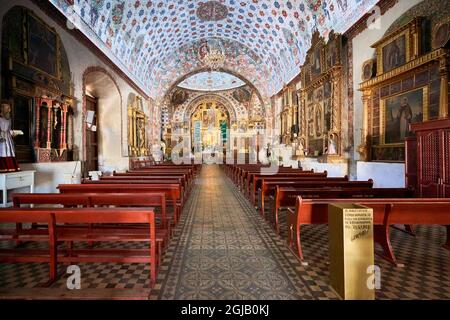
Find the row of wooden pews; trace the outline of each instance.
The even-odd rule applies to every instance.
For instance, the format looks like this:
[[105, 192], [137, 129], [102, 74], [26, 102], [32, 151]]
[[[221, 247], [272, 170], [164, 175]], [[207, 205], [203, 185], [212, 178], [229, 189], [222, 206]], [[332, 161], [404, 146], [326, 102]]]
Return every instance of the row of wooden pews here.
[[286, 241], [292, 247], [296, 246], [300, 259], [305, 262], [301, 241], [301, 225], [328, 224], [328, 205], [334, 203], [351, 203], [364, 205], [374, 209], [374, 241], [381, 245], [382, 251], [380, 255], [395, 265], [400, 266], [395, 256], [390, 240], [390, 227], [403, 224], [407, 233], [414, 234], [412, 225], [421, 224], [441, 224], [447, 226], [447, 239], [444, 247], [450, 250], [450, 199], [437, 199], [413, 198], [413, 190], [402, 188], [373, 188], [373, 181], [349, 181], [348, 177], [327, 177], [327, 172], [317, 173], [300, 169], [282, 168], [276, 173], [272, 175], [262, 174], [260, 169], [267, 167], [261, 164], [245, 165], [225, 165], [226, 173], [239, 189], [259, 211], [266, 221], [272, 225], [276, 232], [280, 235], [280, 215], [284, 214], [283, 219], [286, 223], [286, 229], [281, 233], [286, 235]]
[[[0, 230], [0, 240], [16, 243], [14, 248], [0, 247], [0, 262], [8, 263], [17, 262], [45, 262], [49, 264], [50, 270], [49, 281], [44, 285], [50, 285], [58, 278], [57, 269], [58, 263], [69, 264], [85, 262], [149, 263], [150, 269], [149, 286], [153, 287], [165, 248], [173, 235], [173, 231], [179, 221], [183, 207], [194, 184], [194, 180], [199, 170], [199, 166], [193, 165], [178, 166], [163, 164], [101, 177], [98, 181], [84, 179], [81, 184], [62, 184], [58, 186], [59, 193], [13, 194], [14, 207], [0, 210], [0, 223], [5, 224]], [[26, 244], [30, 242], [45, 242], [42, 250]], [[128, 242], [126, 248], [107, 245]]]

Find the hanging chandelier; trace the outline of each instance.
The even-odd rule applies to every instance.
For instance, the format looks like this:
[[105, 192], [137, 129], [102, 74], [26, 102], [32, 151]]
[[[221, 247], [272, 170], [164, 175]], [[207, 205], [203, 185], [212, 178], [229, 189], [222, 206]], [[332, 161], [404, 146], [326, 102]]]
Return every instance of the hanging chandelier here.
[[205, 56], [204, 57], [203, 62], [206, 67], [212, 70], [218, 70], [223, 67], [224, 64], [226, 59], [225, 55], [221, 47], [218, 39], [214, 39], [212, 40], [208, 40], [207, 42], [208, 46], [208, 50]]
[[[225, 62], [226, 58], [222, 47], [219, 39], [208, 39], [206, 45], [207, 43], [207, 51], [203, 59], [204, 65], [212, 71], [222, 68]], [[216, 14], [216, 6], [217, 2], [212, 2], [212, 16], [214, 17]], [[216, 35], [215, 31], [213, 35]]]

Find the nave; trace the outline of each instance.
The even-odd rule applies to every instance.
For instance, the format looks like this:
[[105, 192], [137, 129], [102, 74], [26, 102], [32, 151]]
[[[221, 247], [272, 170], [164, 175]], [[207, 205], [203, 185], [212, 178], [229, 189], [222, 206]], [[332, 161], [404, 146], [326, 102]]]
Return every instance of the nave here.
[[[281, 214], [281, 234], [277, 236], [270, 223], [266, 222], [237, 188], [218, 165], [203, 165], [194, 183], [193, 189], [184, 207], [181, 218], [165, 251], [155, 284], [150, 292], [148, 286], [149, 264], [81, 263], [82, 277], [82, 290], [67, 290], [67, 274], [47, 288], [40, 287], [48, 279], [48, 266], [43, 263], [0, 264], [0, 297], [4, 299], [30, 297], [69, 299], [156, 299], [204, 300], [329, 299], [339, 299], [329, 283], [328, 227], [323, 225], [304, 226], [302, 237], [304, 254], [309, 265], [302, 265], [298, 257], [286, 243], [286, 223]], [[442, 249], [441, 245], [445, 240], [445, 227], [435, 226], [416, 226], [414, 237], [398, 229], [391, 228], [391, 240], [399, 261], [405, 264], [402, 269], [375, 255], [375, 262], [382, 270], [381, 289], [376, 291], [376, 299], [450, 299], [450, 281], [449, 274], [450, 256], [448, 251]], [[117, 242], [116, 247], [127, 246]]]

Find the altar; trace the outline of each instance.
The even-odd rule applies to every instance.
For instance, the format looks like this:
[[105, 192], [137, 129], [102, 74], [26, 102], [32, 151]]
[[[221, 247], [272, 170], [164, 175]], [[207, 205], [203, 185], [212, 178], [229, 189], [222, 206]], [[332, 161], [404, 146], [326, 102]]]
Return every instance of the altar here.
[[0, 184], [2, 191], [2, 202], [0, 205], [3, 208], [12, 206], [13, 204], [12, 202], [8, 202], [8, 190], [11, 190], [28, 187], [30, 193], [34, 193], [34, 176], [35, 170], [30, 170], [28, 171], [21, 171], [5, 173], [0, 174]]

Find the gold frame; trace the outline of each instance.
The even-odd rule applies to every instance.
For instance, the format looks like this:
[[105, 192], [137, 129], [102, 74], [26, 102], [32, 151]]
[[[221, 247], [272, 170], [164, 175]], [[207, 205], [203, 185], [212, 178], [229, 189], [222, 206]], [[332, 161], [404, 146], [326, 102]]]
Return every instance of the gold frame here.
[[427, 121], [428, 117], [429, 101], [428, 91], [429, 91], [428, 85], [416, 88], [410, 90], [384, 97], [380, 101], [380, 113], [379, 118], [380, 124], [379, 122], [380, 132], [380, 144], [377, 146], [384, 147], [400, 147], [404, 146], [404, 143], [385, 143], [385, 123], [386, 101], [389, 99], [394, 98], [398, 96], [404, 95], [415, 91], [422, 90], [422, 103], [423, 121]]
[[431, 46], [433, 50], [435, 50], [443, 47], [439, 46], [436, 46], [435, 41], [436, 33], [439, 28], [443, 25], [445, 24], [449, 24], [449, 39], [447, 39], [447, 42], [450, 38], [450, 16], [444, 20], [433, 26], [432, 33]]
[[[361, 69], [361, 75], [362, 81], [367, 81], [373, 78], [374, 76], [373, 72], [374, 68], [374, 63], [375, 63], [374, 59], [369, 59], [364, 62]], [[365, 76], [364, 72], [367, 65], [370, 65], [371, 70], [371, 74], [369, 78], [366, 79]]]
[[[147, 131], [147, 124], [148, 118], [140, 106], [142, 106], [143, 102], [141, 97], [136, 96], [132, 103], [128, 107], [128, 142], [129, 156], [135, 157], [148, 156], [149, 154], [148, 142]], [[143, 122], [144, 138], [144, 146], [140, 147], [138, 143], [138, 134], [139, 136], [138, 128], [138, 124], [139, 120]]]
[[[407, 28], [407, 29], [394, 36], [390, 37], [389, 37], [385, 40], [377, 45], [377, 75], [379, 75], [385, 72], [385, 70], [383, 70], [383, 48], [394, 41], [403, 36], [405, 36], [405, 53], [406, 57], [405, 59], [405, 63], [409, 62], [411, 59], [411, 54], [410, 50], [411, 46], [410, 40], [411, 42], [411, 32], [410, 28]], [[393, 69], [387, 71], [391, 71], [397, 68], [393, 68]]]

